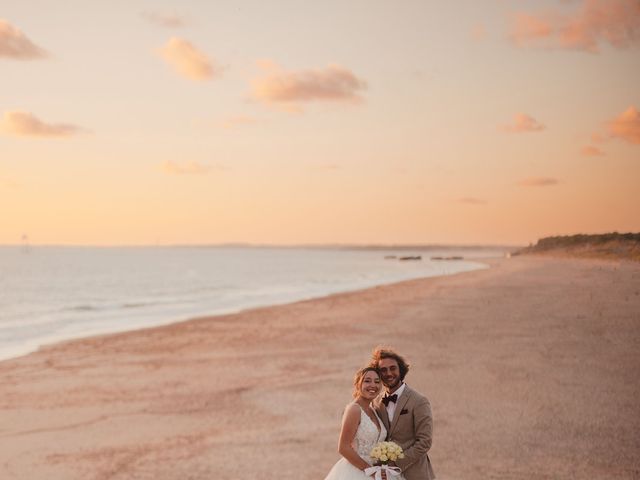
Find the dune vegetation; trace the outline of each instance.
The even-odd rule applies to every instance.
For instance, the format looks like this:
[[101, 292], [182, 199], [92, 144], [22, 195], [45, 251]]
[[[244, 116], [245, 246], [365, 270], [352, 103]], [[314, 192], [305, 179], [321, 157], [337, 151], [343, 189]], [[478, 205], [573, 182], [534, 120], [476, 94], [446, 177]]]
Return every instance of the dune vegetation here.
[[536, 244], [516, 251], [512, 255], [533, 254], [543, 254], [591, 258], [624, 259], [640, 261], [640, 233], [622, 233], [614, 232], [602, 234], [580, 234], [564, 236], [552, 236], [539, 239]]

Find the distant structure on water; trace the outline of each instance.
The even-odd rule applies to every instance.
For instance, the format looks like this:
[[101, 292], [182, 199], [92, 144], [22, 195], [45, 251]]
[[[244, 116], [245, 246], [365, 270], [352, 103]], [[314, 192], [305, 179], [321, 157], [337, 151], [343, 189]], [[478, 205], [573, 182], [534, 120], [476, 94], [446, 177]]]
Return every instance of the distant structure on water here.
[[21, 239], [21, 252], [25, 254], [30, 253], [31, 249], [31, 247], [29, 243], [29, 239], [27, 234], [22, 234]]

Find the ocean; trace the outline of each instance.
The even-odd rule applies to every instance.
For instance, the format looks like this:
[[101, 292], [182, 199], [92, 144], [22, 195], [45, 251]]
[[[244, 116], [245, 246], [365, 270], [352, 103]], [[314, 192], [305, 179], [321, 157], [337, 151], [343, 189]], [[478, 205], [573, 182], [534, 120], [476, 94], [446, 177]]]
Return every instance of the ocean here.
[[[236, 312], [255, 307], [287, 303], [411, 279], [457, 273], [487, 267], [477, 259], [504, 255], [505, 251], [500, 249], [421, 249], [409, 250], [350, 248], [211, 247], [39, 247], [1, 246], [0, 251], [0, 359], [16, 357], [36, 350], [43, 345], [69, 339], [155, 326], [202, 316]], [[405, 261], [386, 256], [423, 255], [421, 260]], [[429, 260], [434, 256], [448, 257], [464, 255], [464, 260]]]

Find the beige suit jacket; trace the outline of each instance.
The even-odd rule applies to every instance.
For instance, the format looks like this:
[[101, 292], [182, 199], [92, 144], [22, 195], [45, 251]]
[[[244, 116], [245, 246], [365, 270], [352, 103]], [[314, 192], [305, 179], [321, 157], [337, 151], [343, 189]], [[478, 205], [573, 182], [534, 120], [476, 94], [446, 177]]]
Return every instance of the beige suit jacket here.
[[412, 389], [407, 384], [402, 394], [397, 400], [393, 419], [389, 419], [386, 408], [380, 400], [375, 407], [387, 430], [387, 439], [401, 445], [405, 455], [405, 459], [399, 459], [396, 463], [401, 469], [406, 480], [430, 480], [436, 478], [427, 453], [432, 446], [433, 424], [431, 408], [428, 399]]

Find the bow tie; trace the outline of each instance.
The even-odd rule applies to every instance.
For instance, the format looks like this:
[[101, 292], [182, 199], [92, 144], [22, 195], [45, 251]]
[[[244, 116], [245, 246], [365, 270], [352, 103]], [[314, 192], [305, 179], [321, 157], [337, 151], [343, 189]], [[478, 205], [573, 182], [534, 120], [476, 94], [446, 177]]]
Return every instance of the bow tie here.
[[397, 394], [392, 394], [394, 395], [389, 395], [382, 398], [382, 401], [386, 407], [391, 402], [396, 403], [398, 396]]

